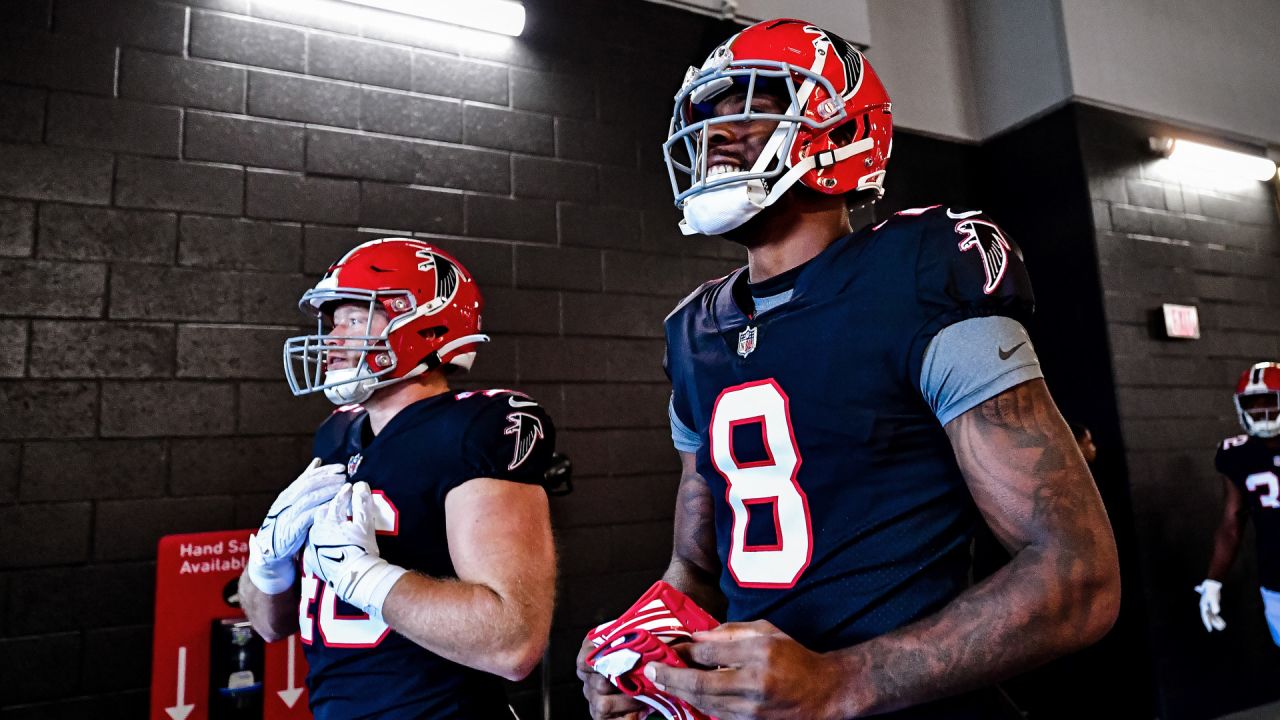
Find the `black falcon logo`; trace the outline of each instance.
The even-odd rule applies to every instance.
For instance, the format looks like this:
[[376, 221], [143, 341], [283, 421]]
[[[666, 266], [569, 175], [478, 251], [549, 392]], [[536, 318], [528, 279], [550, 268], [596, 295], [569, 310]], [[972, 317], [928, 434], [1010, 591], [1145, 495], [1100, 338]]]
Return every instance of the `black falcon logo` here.
[[1010, 253], [1016, 252], [998, 227], [989, 222], [975, 219], [968, 219], [956, 224], [955, 231], [963, 237], [957, 246], [962, 252], [975, 248], [979, 249], [985, 276], [984, 293], [989, 295], [993, 293], [998, 286], [1008, 266]]
[[853, 45], [840, 36], [827, 32], [826, 34], [836, 55], [843, 62], [846, 85], [842, 90], [843, 97], [847, 99], [857, 92], [863, 73], [863, 56]]
[[425, 272], [431, 270], [435, 270], [435, 294], [433, 302], [442, 305], [451, 301], [460, 283], [460, 273], [456, 265], [443, 257], [436, 254], [427, 249], [423, 249], [416, 253], [416, 257], [423, 261], [418, 264], [418, 270]]
[[544, 437], [544, 432], [542, 424], [539, 418], [531, 414], [523, 412], [513, 412], [506, 416], [511, 425], [504, 430], [505, 435], [516, 435], [517, 439], [512, 462], [508, 465], [508, 470], [513, 470], [526, 461], [531, 454], [538, 439]]

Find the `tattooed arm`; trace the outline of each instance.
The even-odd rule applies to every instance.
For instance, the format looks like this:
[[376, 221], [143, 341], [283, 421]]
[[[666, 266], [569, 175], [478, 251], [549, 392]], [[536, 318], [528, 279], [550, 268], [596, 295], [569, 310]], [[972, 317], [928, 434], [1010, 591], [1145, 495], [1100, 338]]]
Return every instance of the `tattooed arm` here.
[[720, 567], [716, 547], [713, 500], [706, 482], [697, 472], [695, 454], [681, 451], [682, 473], [675, 512], [672, 561], [662, 579], [692, 598], [701, 607], [713, 615], [723, 617], [726, 601], [718, 586]]
[[991, 684], [1099, 640], [1113, 625], [1119, 606], [1119, 572], [1113, 534], [1089, 470], [1042, 380], [1037, 379], [1011, 388], [951, 421], [945, 428], [966, 481], [978, 507], [1002, 544], [1014, 555], [1011, 562], [985, 581], [971, 588], [939, 612], [919, 622], [845, 651], [845, 668], [861, 680], [861, 696], [847, 707], [862, 713], [891, 710]]
[[950, 422], [945, 428], [976, 504], [1014, 560], [930, 617], [851, 648], [820, 654], [806, 649], [767, 622], [732, 623], [712, 631], [690, 647], [691, 658], [701, 666], [729, 668], [711, 672], [649, 664], [645, 673], [672, 693], [721, 718], [849, 718], [889, 711], [983, 687], [1098, 640], [1112, 625], [1119, 607], [1119, 577], [1114, 539], [1097, 490], [1075, 442], [1041, 379], [1009, 389]]

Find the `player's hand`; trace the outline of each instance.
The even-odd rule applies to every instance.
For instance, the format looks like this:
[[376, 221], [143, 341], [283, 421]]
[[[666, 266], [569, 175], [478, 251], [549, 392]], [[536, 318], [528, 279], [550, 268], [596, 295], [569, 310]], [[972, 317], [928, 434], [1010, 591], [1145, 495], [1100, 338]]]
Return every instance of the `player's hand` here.
[[364, 482], [344, 485], [335, 497], [316, 512], [304, 558], [309, 571], [333, 588], [338, 597], [373, 617], [381, 617], [383, 603], [395, 582], [408, 571], [381, 558], [376, 539], [375, 510], [369, 485]]
[[301, 474], [276, 498], [257, 532], [250, 539], [250, 560], [248, 566], [249, 577], [259, 589], [270, 594], [276, 594], [290, 588], [297, 576], [293, 558], [305, 543], [315, 509], [334, 497], [345, 481], [345, 468], [342, 464], [321, 465], [321, 458], [315, 458]]
[[604, 676], [592, 670], [586, 663], [586, 658], [595, 647], [589, 639], [585, 639], [577, 657], [577, 674], [583, 683], [583, 693], [588, 702], [592, 718], [596, 720], [639, 720], [649, 713], [650, 707], [622, 693]]
[[1226, 624], [1220, 615], [1220, 597], [1222, 582], [1210, 579], [1206, 579], [1194, 588], [1200, 595], [1199, 605], [1202, 622], [1208, 632], [1221, 631], [1225, 629]]
[[830, 657], [807, 649], [766, 620], [747, 623], [727, 623], [709, 631], [693, 634], [693, 644], [681, 647], [691, 662], [708, 669], [680, 668], [654, 663], [646, 665], [645, 675], [667, 692], [688, 702], [700, 710], [723, 720], [746, 718], [803, 718], [815, 720], [844, 717], [839, 706], [839, 690], [850, 680]]

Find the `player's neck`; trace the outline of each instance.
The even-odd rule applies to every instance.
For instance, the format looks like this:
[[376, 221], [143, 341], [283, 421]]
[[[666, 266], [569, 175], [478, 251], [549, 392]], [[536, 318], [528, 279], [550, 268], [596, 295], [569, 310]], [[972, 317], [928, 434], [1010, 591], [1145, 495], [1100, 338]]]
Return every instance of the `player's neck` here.
[[791, 192], [771, 208], [767, 209], [738, 231], [725, 237], [747, 247], [748, 253], [749, 280], [755, 284], [799, 266], [815, 257], [838, 239], [865, 225], [871, 216], [862, 217], [861, 208], [852, 215], [844, 204], [843, 198]]
[[376, 435], [402, 410], [415, 402], [449, 392], [450, 388], [446, 379], [440, 371], [436, 370], [406, 381], [379, 389], [363, 405], [369, 415], [371, 431]]

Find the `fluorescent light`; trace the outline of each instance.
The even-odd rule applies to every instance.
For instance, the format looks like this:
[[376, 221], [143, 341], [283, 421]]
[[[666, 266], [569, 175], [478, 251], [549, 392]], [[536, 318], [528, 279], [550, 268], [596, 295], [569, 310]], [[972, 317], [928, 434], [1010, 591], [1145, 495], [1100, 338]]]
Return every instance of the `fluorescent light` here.
[[1170, 163], [1191, 170], [1200, 170], [1220, 175], [1237, 177], [1260, 181], [1270, 181], [1277, 173], [1277, 164], [1268, 158], [1234, 151], [1181, 139], [1159, 138], [1151, 138], [1151, 148], [1168, 159]]
[[515, 37], [520, 35], [524, 29], [526, 14], [523, 4], [514, 0], [344, 0], [352, 3], [464, 27], [472, 28]]

